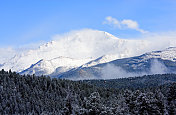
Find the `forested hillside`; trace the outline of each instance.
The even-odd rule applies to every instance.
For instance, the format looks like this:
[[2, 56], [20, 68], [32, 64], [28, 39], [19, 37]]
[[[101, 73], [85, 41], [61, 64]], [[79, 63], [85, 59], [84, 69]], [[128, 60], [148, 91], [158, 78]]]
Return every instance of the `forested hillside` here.
[[84, 80], [84, 82], [90, 84], [100, 87], [112, 88], [125, 89], [129, 89], [133, 90], [147, 88], [152, 88], [169, 83], [171, 83], [176, 82], [176, 74], [155, 74], [153, 75], [146, 75], [137, 77], [121, 78], [117, 79], [113, 79], [107, 80], [109, 79], [104, 80], [100, 79], [102, 80]]
[[[105, 87], [100, 85], [96, 85], [96, 86], [84, 81], [75, 81], [65, 80], [53, 78], [42, 76], [39, 77], [34, 75], [30, 76], [30, 75], [23, 76], [11, 71], [7, 72], [3, 70], [0, 73], [0, 114], [29, 114], [68, 115], [111, 115], [118, 114], [123, 115], [144, 114], [148, 115], [157, 114], [163, 114], [167, 115], [168, 114], [172, 115], [176, 114], [176, 83], [174, 82], [176, 75], [172, 73], [170, 78], [169, 75], [161, 75], [161, 79], [165, 76], [169, 79], [160, 84], [153, 86], [149, 85], [150, 87], [145, 86], [139, 89], [132, 88], [130, 89], [132, 85], [128, 85], [124, 84], [123, 88], [113, 87]], [[133, 83], [134, 87], [138, 80], [135, 82], [129, 82], [129, 84]], [[119, 82], [117, 79], [112, 84]], [[137, 79], [141, 82], [139, 77], [135, 79]], [[146, 83], [147, 80], [143, 82]]]

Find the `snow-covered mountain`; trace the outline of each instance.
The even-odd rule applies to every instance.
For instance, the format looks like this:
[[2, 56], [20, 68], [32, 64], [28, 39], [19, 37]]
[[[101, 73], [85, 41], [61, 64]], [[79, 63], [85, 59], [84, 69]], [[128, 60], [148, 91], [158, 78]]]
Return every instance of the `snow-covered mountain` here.
[[24, 74], [28, 74], [45, 75], [56, 76], [62, 73], [69, 71], [69, 70], [78, 68], [83, 67], [90, 67], [99, 64], [109, 62], [118, 58], [117, 57], [116, 55], [106, 55], [101, 57], [100, 57], [94, 60], [91, 59], [93, 58], [81, 59], [76, 59], [65, 57], [59, 57], [49, 60], [45, 60], [43, 59], [38, 61], [37, 63], [33, 64], [28, 68], [21, 72], [19, 73]]
[[162, 49], [170, 46], [170, 42], [166, 43], [164, 46], [159, 44], [158, 43], [156, 47], [151, 41], [145, 40], [132, 40], [120, 39], [106, 32], [102, 31], [87, 29], [83, 29], [85, 30], [74, 31], [67, 33], [63, 35], [58, 35], [54, 36], [52, 41], [42, 45], [35, 49], [19, 52], [15, 54], [10, 58], [2, 58], [0, 64], [0, 69], [4, 69], [7, 70], [11, 69], [15, 71], [28, 74], [32, 74], [34, 73], [40, 75], [40, 74], [51, 75], [55, 75], [69, 70], [76, 67], [76, 68], [82, 65], [82, 67], [89, 67], [94, 66], [98, 64], [105, 63], [117, 59], [125, 58], [140, 55], [145, 52]]
[[96, 64], [97, 60], [101, 60], [101, 58], [99, 58], [90, 62], [88, 62], [89, 63], [85, 65], [90, 65], [88, 64], [92, 62], [93, 66], [80, 66], [82, 67], [63, 73], [65, 74], [57, 75], [61, 78], [74, 79], [107, 79], [127, 77], [138, 76], [148, 74], [156, 74], [171, 73], [175, 73], [176, 71], [176, 47], [171, 47], [161, 51], [155, 51], [143, 54], [143, 55], [128, 58], [118, 59], [106, 63]]

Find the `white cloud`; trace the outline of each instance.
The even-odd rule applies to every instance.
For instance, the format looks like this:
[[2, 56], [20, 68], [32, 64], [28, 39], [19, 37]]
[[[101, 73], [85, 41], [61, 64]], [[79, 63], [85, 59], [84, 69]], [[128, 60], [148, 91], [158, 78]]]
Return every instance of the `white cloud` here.
[[102, 68], [101, 73], [102, 77], [101, 75], [102, 79], [112, 79], [121, 78], [130, 77], [139, 76], [139, 74], [125, 71], [123, 68], [116, 66], [112, 64], [108, 64]]
[[138, 23], [135, 21], [127, 19], [129, 20], [127, 20], [125, 19], [121, 21], [121, 24], [125, 25], [127, 28], [132, 29], [133, 29], [142, 33], [147, 33], [147, 31], [145, 31], [142, 29], [140, 29]]
[[152, 65], [150, 69], [151, 72], [149, 73], [154, 74], [160, 74], [169, 73], [167, 68], [164, 64], [160, 62], [156, 59], [152, 61]]
[[107, 24], [112, 26], [115, 27], [121, 28], [120, 22], [116, 19], [110, 16], [108, 16], [107, 18], [106, 16], [105, 22], [104, 20], [103, 24]]
[[103, 24], [107, 24], [116, 28], [123, 29], [133, 29], [142, 33], [146, 33], [148, 32], [144, 30], [140, 28], [139, 29], [139, 24], [135, 21], [129, 19], [125, 19], [121, 21], [117, 20], [117, 19], [110, 16], [109, 16], [107, 17], [106, 17], [104, 22], [103, 23]]

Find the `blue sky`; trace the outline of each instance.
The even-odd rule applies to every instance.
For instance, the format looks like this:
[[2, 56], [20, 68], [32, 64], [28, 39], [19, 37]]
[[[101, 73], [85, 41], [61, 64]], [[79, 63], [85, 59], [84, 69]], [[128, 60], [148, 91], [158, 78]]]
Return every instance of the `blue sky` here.
[[[146, 34], [139, 31], [140, 30], [147, 31], [151, 33], [172, 32], [176, 31], [176, 0], [0, 0], [0, 43], [1, 47], [10, 47], [8, 46], [17, 47], [26, 44], [38, 43], [42, 41], [50, 41], [52, 36], [56, 34], [61, 34], [73, 30], [77, 30], [87, 28], [99, 30], [106, 31], [118, 37], [128, 39], [138, 37]], [[130, 20], [138, 24], [137, 30], [134, 26], [130, 28], [128, 24], [123, 20]], [[114, 19], [120, 23], [122, 27], [121, 28], [113, 25], [114, 24], [112, 19]]]

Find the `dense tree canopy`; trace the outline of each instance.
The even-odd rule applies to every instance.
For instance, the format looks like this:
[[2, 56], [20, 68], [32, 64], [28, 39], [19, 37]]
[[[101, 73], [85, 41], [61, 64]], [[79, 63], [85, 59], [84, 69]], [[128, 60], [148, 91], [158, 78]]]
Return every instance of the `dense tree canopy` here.
[[[153, 85], [147, 86], [147, 77], [145, 76], [138, 79], [139, 83], [145, 77], [145, 81], [143, 85], [139, 84], [141, 88], [135, 87], [139, 85], [137, 82], [133, 82], [133, 85], [126, 85], [127, 82], [123, 82], [119, 82], [119, 80], [112, 81], [108, 81], [109, 86], [105, 83], [100, 80], [94, 81], [94, 85], [92, 85], [91, 81], [74, 81], [52, 78], [46, 76], [24, 75], [20, 75], [17, 73], [9, 71], [9, 72], [2, 70], [0, 73], [0, 114], [42, 114], [71, 115], [69, 114], [78, 115], [110, 115], [119, 114], [124, 115], [131, 114], [129, 115], [138, 114], [144, 114], [148, 115], [157, 114], [176, 114], [176, 84], [174, 81], [176, 74], [153, 75], [148, 77], [157, 77], [157, 79], [163, 79], [164, 83], [155, 85], [155, 81]], [[110, 82], [115, 83], [122, 83], [117, 87], [110, 87]], [[120, 81], [133, 79], [131, 78], [127, 79], [120, 79]], [[120, 86], [124, 83], [123, 87]]]

